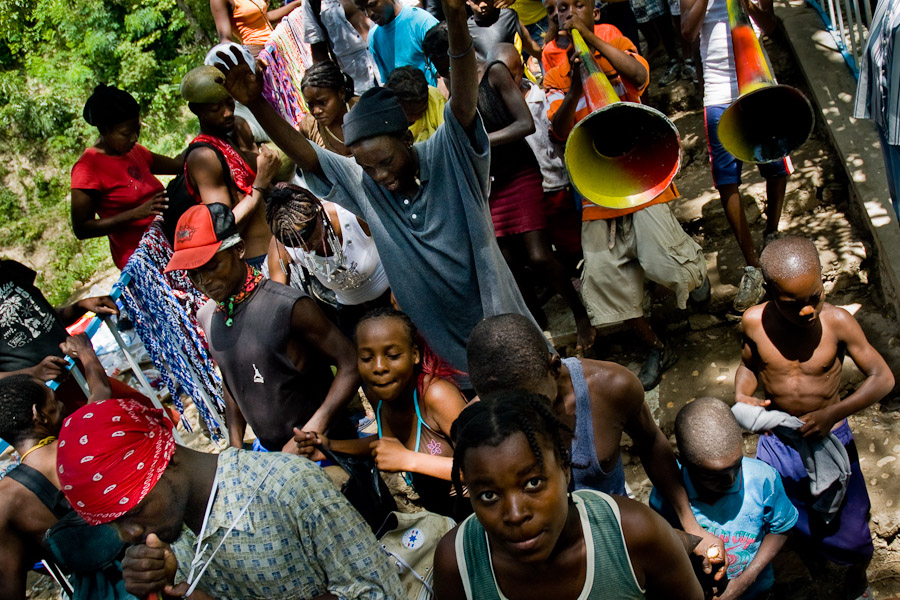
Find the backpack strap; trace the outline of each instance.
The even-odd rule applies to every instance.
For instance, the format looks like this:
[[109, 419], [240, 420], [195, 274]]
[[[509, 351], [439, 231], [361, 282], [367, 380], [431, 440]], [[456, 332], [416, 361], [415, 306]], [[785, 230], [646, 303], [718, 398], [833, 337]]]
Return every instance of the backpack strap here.
[[6, 476], [17, 481], [37, 496], [40, 500], [58, 519], [72, 510], [61, 496], [61, 492], [39, 471], [25, 464], [20, 464], [8, 472]]

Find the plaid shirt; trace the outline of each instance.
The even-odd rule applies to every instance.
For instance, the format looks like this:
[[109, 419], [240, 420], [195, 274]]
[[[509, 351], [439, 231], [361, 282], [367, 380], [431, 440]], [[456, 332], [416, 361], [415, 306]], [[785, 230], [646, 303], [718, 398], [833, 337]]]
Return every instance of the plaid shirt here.
[[[342, 599], [397, 599], [405, 597], [398, 578], [365, 522], [340, 493], [321, 469], [308, 460], [280, 453], [259, 453], [228, 448], [220, 454], [217, 468], [218, 489], [204, 537], [209, 546], [203, 556], [205, 561], [253, 493], [261, 478], [265, 478], [249, 508], [214, 557], [197, 587], [221, 600], [282, 599], [303, 599], [331, 593]], [[185, 525], [181, 537], [171, 546], [179, 564], [176, 582], [186, 580], [197, 542], [196, 535]]]

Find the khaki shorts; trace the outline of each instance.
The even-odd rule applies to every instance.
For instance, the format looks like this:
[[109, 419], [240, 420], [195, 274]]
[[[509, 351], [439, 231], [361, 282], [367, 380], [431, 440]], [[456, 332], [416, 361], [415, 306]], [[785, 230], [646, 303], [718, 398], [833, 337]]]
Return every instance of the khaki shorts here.
[[[582, 278], [582, 297], [594, 326], [619, 322], [643, 316], [644, 277], [674, 291], [678, 308], [685, 309], [689, 293], [705, 280], [707, 268], [702, 249], [683, 230], [667, 204], [657, 204], [618, 219], [589, 221], [582, 223], [582, 244], [585, 262]], [[615, 222], [615, 236], [613, 248], [609, 249], [611, 225]]]

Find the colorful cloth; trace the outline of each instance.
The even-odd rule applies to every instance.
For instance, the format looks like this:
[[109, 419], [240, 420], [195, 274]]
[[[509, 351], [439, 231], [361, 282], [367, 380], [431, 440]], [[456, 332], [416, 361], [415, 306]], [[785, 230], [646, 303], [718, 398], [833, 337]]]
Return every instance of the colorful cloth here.
[[95, 402], [80, 409], [64, 420], [60, 433], [57, 451], [57, 469], [63, 492], [75, 511], [89, 524], [97, 525], [113, 521], [127, 512], [141, 501], [162, 476], [175, 449], [175, 445], [171, 422], [160, 409], [152, 408], [136, 401], [111, 399]]
[[[213, 558], [198, 587], [219, 600], [259, 598], [278, 600], [316, 597], [330, 593], [340, 598], [367, 600], [394, 600], [405, 597], [395, 570], [367, 525], [321, 469], [306, 459], [281, 453], [252, 452], [228, 448], [219, 455], [217, 471], [218, 486], [203, 539], [212, 548], [216, 548], [237, 515], [249, 501], [249, 508]], [[177, 583], [185, 580], [193, 558], [198, 537], [185, 525], [180, 538], [171, 545], [178, 563]]]
[[[71, 189], [98, 192], [99, 201], [96, 207], [96, 215], [102, 219], [109, 218], [142, 205], [164, 190], [164, 185], [151, 173], [152, 157], [151, 151], [137, 143], [129, 152], [121, 156], [110, 156], [92, 147], [87, 149], [73, 166], [71, 176]], [[130, 256], [140, 242], [142, 235], [155, 216], [151, 215], [145, 218], [118, 225], [115, 231], [108, 234], [110, 249], [114, 263], [118, 269], [123, 269]]]
[[[208, 144], [216, 148], [223, 156], [230, 169], [231, 180], [242, 194], [247, 194], [251, 193], [253, 183], [256, 177], [256, 172], [237, 151], [231, 144], [221, 138], [205, 134], [200, 134], [192, 140], [191, 144], [200, 143]], [[199, 203], [203, 201], [198, 191], [193, 188], [188, 171], [188, 163], [186, 160], [184, 165], [185, 183], [188, 193]], [[226, 182], [229, 176], [223, 174]]]
[[[756, 459], [744, 457], [741, 466], [741, 472], [731, 489], [712, 505], [701, 501], [687, 471], [682, 469], [683, 482], [693, 513], [701, 527], [724, 541], [729, 564], [727, 571], [728, 579], [734, 579], [741, 574], [755, 557], [766, 534], [785, 534], [797, 523], [798, 512], [787, 496], [780, 476], [772, 467]], [[774, 582], [773, 570], [770, 562], [758, 576], [756, 580], [740, 598], [752, 598], [770, 588]], [[674, 512], [655, 487], [650, 496], [650, 506], [667, 517], [674, 526], [680, 526]]]
[[278, 25], [272, 33], [258, 57], [265, 65], [263, 95], [282, 117], [297, 130], [303, 117], [308, 112], [300, 90], [300, 84], [307, 68], [313, 64], [310, 46], [303, 39], [303, 18], [301, 10], [292, 10]]
[[851, 472], [842, 508], [836, 517], [826, 524], [812, 507], [818, 498], [811, 496], [808, 474], [799, 453], [775, 435], [763, 435], [758, 438], [757, 458], [773, 467], [781, 475], [787, 495], [800, 513], [794, 530], [810, 541], [812, 547], [827, 559], [842, 564], [858, 564], [867, 561], [872, 555], [874, 550], [870, 530], [868, 525], [871, 506], [855, 443], [849, 426], [846, 421], [831, 432], [845, 445], [851, 464]]
[[[207, 351], [207, 342], [194, 317], [208, 299], [193, 286], [185, 271], [163, 272], [173, 253], [162, 229], [162, 220], [160, 216], [149, 227], [137, 249], [123, 271], [123, 276], [113, 289], [122, 289], [121, 299], [138, 335], [142, 341], [168, 390], [177, 409], [183, 414], [182, 392], [191, 397], [214, 439], [220, 439], [217, 416], [211, 411], [224, 411], [221, 378]], [[190, 431], [188, 419], [181, 419], [182, 424]]]

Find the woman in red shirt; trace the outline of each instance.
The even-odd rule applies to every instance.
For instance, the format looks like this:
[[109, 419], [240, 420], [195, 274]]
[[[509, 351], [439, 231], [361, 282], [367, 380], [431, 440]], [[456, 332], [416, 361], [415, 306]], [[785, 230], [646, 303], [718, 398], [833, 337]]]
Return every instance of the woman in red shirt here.
[[183, 171], [183, 156], [173, 159], [153, 153], [136, 142], [140, 133], [139, 106], [128, 92], [99, 84], [85, 105], [83, 115], [86, 121], [98, 128], [99, 138], [95, 144], [86, 150], [72, 168], [71, 189], [71, 216], [74, 233], [78, 239], [108, 236], [113, 262], [121, 270], [138, 245], [144, 232], [154, 218], [167, 207], [164, 186], [153, 174], [177, 174]]

